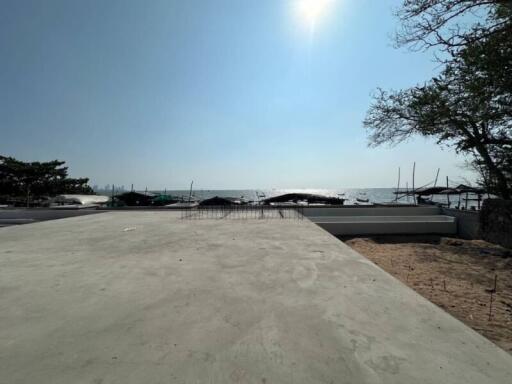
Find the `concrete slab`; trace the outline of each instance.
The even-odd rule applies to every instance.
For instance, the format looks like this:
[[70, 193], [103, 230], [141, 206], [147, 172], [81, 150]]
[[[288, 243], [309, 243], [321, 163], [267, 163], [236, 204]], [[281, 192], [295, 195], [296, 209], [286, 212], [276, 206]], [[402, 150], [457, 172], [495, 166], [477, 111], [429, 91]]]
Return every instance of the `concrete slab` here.
[[70, 217], [80, 216], [99, 213], [102, 212], [95, 209], [81, 209], [69, 210], [41, 208], [32, 208], [28, 209], [24, 208], [9, 208], [0, 210], [0, 226], [17, 225], [40, 221], [53, 220]]
[[512, 357], [411, 290], [308, 220], [180, 220], [174, 212], [111, 212], [0, 229], [0, 383], [259, 383], [479, 383], [512, 383]]

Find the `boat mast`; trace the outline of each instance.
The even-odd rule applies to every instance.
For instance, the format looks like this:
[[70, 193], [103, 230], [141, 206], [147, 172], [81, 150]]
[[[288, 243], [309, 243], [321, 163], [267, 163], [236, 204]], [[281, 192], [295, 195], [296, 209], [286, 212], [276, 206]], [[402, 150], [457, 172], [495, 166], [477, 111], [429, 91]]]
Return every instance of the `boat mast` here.
[[398, 194], [400, 189], [400, 185], [401, 171], [399, 166], [398, 169], [398, 180], [396, 192], [395, 201], [396, 203], [398, 200]]
[[415, 185], [415, 174], [416, 162], [414, 162], [413, 166], [412, 183], [412, 188], [413, 200], [414, 204], [417, 204], [416, 196]]
[[190, 186], [189, 197], [189, 198], [188, 202], [190, 203], [191, 202], [191, 198], [193, 185], [193, 181], [192, 181]]

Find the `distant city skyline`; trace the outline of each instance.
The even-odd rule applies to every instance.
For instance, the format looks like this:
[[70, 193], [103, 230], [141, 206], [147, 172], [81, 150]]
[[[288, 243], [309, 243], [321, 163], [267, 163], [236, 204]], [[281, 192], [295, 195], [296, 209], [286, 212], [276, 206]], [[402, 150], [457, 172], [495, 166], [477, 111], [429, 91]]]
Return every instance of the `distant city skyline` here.
[[400, 5], [400, 0], [320, 0], [316, 2], [297, 0], [193, 0], [185, 1], [155, 0], [148, 2], [133, 0], [90, 1], [50, 0], [0, 0], [0, 153], [27, 161], [65, 160], [73, 177], [89, 177], [92, 185], [134, 185], [136, 189], [187, 189], [192, 179], [196, 189], [348, 188], [395, 187], [399, 165], [402, 170], [402, 186], [412, 178], [412, 164], [416, 162], [416, 186], [434, 179], [437, 168], [441, 168], [440, 183], [447, 175], [455, 182], [475, 177], [464, 166], [464, 158], [421, 137], [395, 147], [368, 148], [362, 121], [377, 87], [399, 89], [424, 82], [439, 70], [430, 52], [409, 52], [393, 48], [391, 36], [398, 25], [391, 12]]

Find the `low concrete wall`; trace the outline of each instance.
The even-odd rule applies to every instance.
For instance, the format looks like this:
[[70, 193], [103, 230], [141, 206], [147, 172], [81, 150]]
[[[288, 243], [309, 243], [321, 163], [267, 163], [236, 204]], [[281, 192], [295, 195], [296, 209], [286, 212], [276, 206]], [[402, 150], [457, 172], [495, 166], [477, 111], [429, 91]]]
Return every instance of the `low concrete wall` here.
[[325, 216], [315, 217], [310, 217], [309, 219], [330, 233], [336, 236], [355, 235], [377, 235], [400, 234], [431, 234], [454, 235], [457, 231], [456, 219], [452, 217], [440, 215], [430, 216], [422, 216], [336, 216], [330, 217]]
[[335, 236], [352, 235], [374, 235], [397, 234], [437, 234], [452, 235], [457, 233], [457, 219], [451, 216], [441, 215], [440, 207], [432, 206], [395, 206], [391, 207], [381, 206], [374, 206], [364, 207], [304, 207], [301, 212], [312, 221]]
[[470, 240], [477, 239], [481, 239], [480, 228], [480, 216], [479, 212], [475, 211], [471, 211], [455, 209], [451, 208], [442, 208], [442, 214], [457, 218], [457, 235], [462, 238]]
[[304, 207], [301, 212], [307, 217], [336, 216], [336, 217], [345, 216], [425, 216], [429, 216], [441, 214], [440, 208], [435, 206], [429, 207], [418, 206], [396, 207], [376, 206], [366, 207], [360, 206], [358, 207], [338, 207], [334, 208], [330, 207]]
[[489, 199], [485, 200], [480, 215], [480, 231], [483, 239], [487, 241], [501, 245], [508, 248], [512, 248], [512, 200]]

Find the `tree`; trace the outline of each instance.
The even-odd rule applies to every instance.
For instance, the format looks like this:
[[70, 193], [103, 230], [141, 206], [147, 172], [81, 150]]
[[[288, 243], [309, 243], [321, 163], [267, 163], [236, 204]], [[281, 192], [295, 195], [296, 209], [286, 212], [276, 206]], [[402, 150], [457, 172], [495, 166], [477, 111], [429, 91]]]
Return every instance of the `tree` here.
[[510, 199], [512, 194], [512, 0], [405, 0], [397, 14], [403, 26], [397, 37], [397, 44], [425, 48], [440, 46], [445, 52], [442, 73], [422, 85], [399, 91], [378, 91], [363, 123], [370, 133], [370, 144], [397, 143], [407, 139], [413, 135], [419, 135], [436, 138], [439, 144], [452, 145], [457, 151], [472, 155], [472, 165], [480, 174], [482, 184], [503, 198]]
[[397, 46], [408, 46], [414, 49], [423, 49], [438, 47], [449, 52], [453, 52], [472, 43], [485, 39], [508, 28], [512, 10], [512, 0], [403, 0], [401, 8], [395, 13], [401, 24], [401, 27], [396, 34], [395, 39]]
[[23, 196], [29, 207], [31, 196], [53, 196], [64, 193], [74, 193], [93, 194], [92, 190], [87, 184], [89, 180], [85, 178], [74, 179], [68, 177], [68, 168], [64, 166], [65, 162], [56, 160], [48, 162], [23, 162], [11, 157], [0, 156], [0, 194], [12, 197], [18, 197]]
[[436, 138], [439, 144], [453, 145], [457, 151], [473, 155], [476, 168], [480, 170], [482, 182], [500, 196], [507, 199], [511, 198], [512, 180], [512, 93], [512, 40], [508, 31], [503, 31], [470, 44], [461, 50], [446, 66], [440, 75], [423, 85], [400, 91], [390, 92], [379, 90], [367, 114], [364, 125], [370, 132], [370, 145], [379, 145], [385, 143], [398, 143], [416, 134]]

